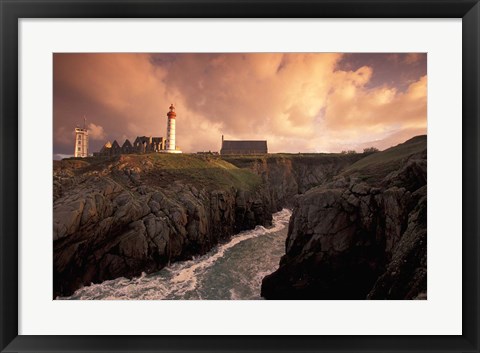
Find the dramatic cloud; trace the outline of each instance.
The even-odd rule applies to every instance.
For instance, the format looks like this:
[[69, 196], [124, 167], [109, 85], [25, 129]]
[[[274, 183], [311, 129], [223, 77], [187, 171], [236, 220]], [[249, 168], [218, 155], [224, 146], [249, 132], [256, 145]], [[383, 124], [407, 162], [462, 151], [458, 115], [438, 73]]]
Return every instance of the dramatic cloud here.
[[409, 86], [406, 92], [400, 92], [394, 87], [384, 86], [373, 89], [365, 89], [364, 87], [372, 71], [367, 68], [362, 68], [354, 72], [347, 73], [340, 80], [341, 84], [329, 95], [326, 106], [325, 115], [325, 124], [331, 136], [339, 144], [361, 143], [370, 140], [379, 140], [400, 130], [413, 129], [422, 133], [426, 133], [427, 99], [427, 86], [426, 75], [420, 78]]
[[426, 132], [426, 54], [405, 54], [284, 54], [54, 54], [54, 154], [68, 154], [72, 148], [72, 131], [76, 125], [83, 122], [83, 115], [87, 115], [87, 122], [91, 139], [91, 152], [97, 151], [106, 140], [134, 139], [136, 135], [165, 136], [167, 111], [170, 102], [177, 106], [177, 143], [186, 153], [206, 150], [219, 151], [222, 133], [229, 139], [267, 139], [270, 152], [292, 152], [339, 151], [346, 148], [361, 148], [367, 143], [384, 148], [401, 142], [417, 134]]
[[106, 134], [103, 127], [99, 125], [97, 125], [93, 123], [89, 123], [88, 125], [89, 139], [96, 140], [104, 141], [106, 138]]

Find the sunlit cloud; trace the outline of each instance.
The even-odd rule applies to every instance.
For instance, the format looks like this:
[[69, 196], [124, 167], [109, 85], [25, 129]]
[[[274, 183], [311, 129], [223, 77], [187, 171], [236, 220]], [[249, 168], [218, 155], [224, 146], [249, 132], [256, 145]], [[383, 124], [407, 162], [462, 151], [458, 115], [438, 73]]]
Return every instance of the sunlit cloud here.
[[89, 123], [88, 126], [89, 138], [93, 140], [97, 140], [104, 141], [106, 138], [106, 134], [103, 127], [99, 125], [97, 125], [93, 123]]
[[[366, 143], [389, 147], [417, 134], [426, 132], [427, 79], [425, 54], [400, 54], [397, 59], [388, 59], [387, 54], [377, 58], [375, 54], [297, 54], [54, 54], [54, 154], [69, 154], [72, 144], [72, 131], [76, 125], [83, 122], [83, 115], [87, 114], [91, 140], [91, 152], [98, 151], [106, 140], [123, 142], [126, 137], [132, 140], [138, 135], [165, 136], [167, 107], [173, 102], [177, 108], [177, 143], [184, 152], [219, 151], [222, 133], [227, 139], [267, 139], [270, 152], [335, 152], [347, 147], [360, 148]], [[392, 65], [391, 73], [385, 69], [385, 65]]]

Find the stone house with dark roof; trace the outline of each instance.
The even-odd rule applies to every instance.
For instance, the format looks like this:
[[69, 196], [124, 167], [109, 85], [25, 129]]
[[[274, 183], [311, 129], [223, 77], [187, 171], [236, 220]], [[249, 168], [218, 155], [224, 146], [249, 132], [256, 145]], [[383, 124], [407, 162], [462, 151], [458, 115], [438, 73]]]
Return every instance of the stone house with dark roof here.
[[247, 155], [266, 154], [268, 153], [267, 142], [266, 140], [224, 140], [222, 135], [222, 145], [220, 153], [222, 155]]

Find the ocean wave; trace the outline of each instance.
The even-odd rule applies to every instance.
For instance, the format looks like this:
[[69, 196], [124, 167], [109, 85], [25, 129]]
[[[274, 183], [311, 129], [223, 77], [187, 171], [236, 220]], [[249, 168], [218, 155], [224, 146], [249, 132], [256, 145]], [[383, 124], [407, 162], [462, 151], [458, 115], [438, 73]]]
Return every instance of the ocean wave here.
[[[258, 225], [255, 229], [241, 232], [233, 236], [229, 242], [217, 246], [208, 253], [188, 261], [174, 263], [158, 272], [147, 275], [143, 273], [140, 277], [129, 279], [123, 277], [84, 287], [78, 290], [70, 297], [56, 299], [105, 300], [123, 300], [194, 299], [260, 299], [259, 290], [263, 277], [272, 272], [278, 267], [278, 261], [284, 250], [284, 243], [286, 236], [286, 229], [292, 212], [286, 208], [273, 215], [273, 227], [266, 228]], [[253, 243], [256, 238], [261, 238], [262, 244]]]

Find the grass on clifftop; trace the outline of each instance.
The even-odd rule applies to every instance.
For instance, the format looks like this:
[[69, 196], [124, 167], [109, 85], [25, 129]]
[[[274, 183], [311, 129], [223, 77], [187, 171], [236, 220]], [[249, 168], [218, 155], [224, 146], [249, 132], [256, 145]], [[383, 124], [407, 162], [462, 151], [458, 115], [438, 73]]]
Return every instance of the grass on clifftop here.
[[317, 165], [332, 163], [336, 163], [341, 159], [353, 163], [362, 158], [366, 155], [361, 153], [355, 154], [327, 153], [273, 153], [275, 154], [257, 155], [227, 155], [221, 156], [222, 159], [240, 168], [247, 168], [252, 166], [253, 162], [270, 163], [277, 163], [283, 161], [289, 161], [293, 163], [297, 163]]
[[201, 156], [192, 154], [179, 154], [157, 153], [150, 153], [152, 154], [140, 155], [127, 155], [130, 156], [140, 158], [146, 158], [152, 161], [156, 167], [166, 169], [206, 169], [214, 168], [229, 169], [234, 169], [236, 167], [218, 158]]
[[73, 170], [77, 175], [85, 173], [104, 170], [112, 167], [124, 169], [140, 169], [141, 182], [150, 185], [168, 188], [174, 181], [195, 186], [196, 188], [219, 189], [234, 187], [240, 189], [255, 190], [261, 183], [261, 178], [248, 169], [240, 168], [228, 162], [217, 157], [203, 156], [192, 154], [174, 154], [150, 153], [148, 154], [129, 154], [112, 157], [103, 157], [75, 158], [65, 159], [54, 164], [54, 169], [62, 168]]
[[400, 168], [405, 161], [411, 156], [426, 150], [427, 148], [427, 135], [420, 135], [422, 136], [417, 136], [403, 143], [380, 152], [374, 153], [358, 161], [346, 168], [342, 175], [346, 176], [355, 175], [366, 181], [378, 181], [382, 179], [391, 172]]
[[177, 180], [183, 183], [191, 184], [199, 188], [205, 187], [210, 189], [235, 187], [241, 189], [247, 189], [252, 190], [261, 184], [261, 178], [257, 175], [246, 169], [239, 168], [219, 158], [200, 156], [192, 154], [166, 154], [154, 153], [143, 156], [138, 154], [136, 157], [147, 158], [154, 164], [154, 168], [148, 171], [148, 177], [150, 181], [156, 177], [169, 182], [173, 180]]

